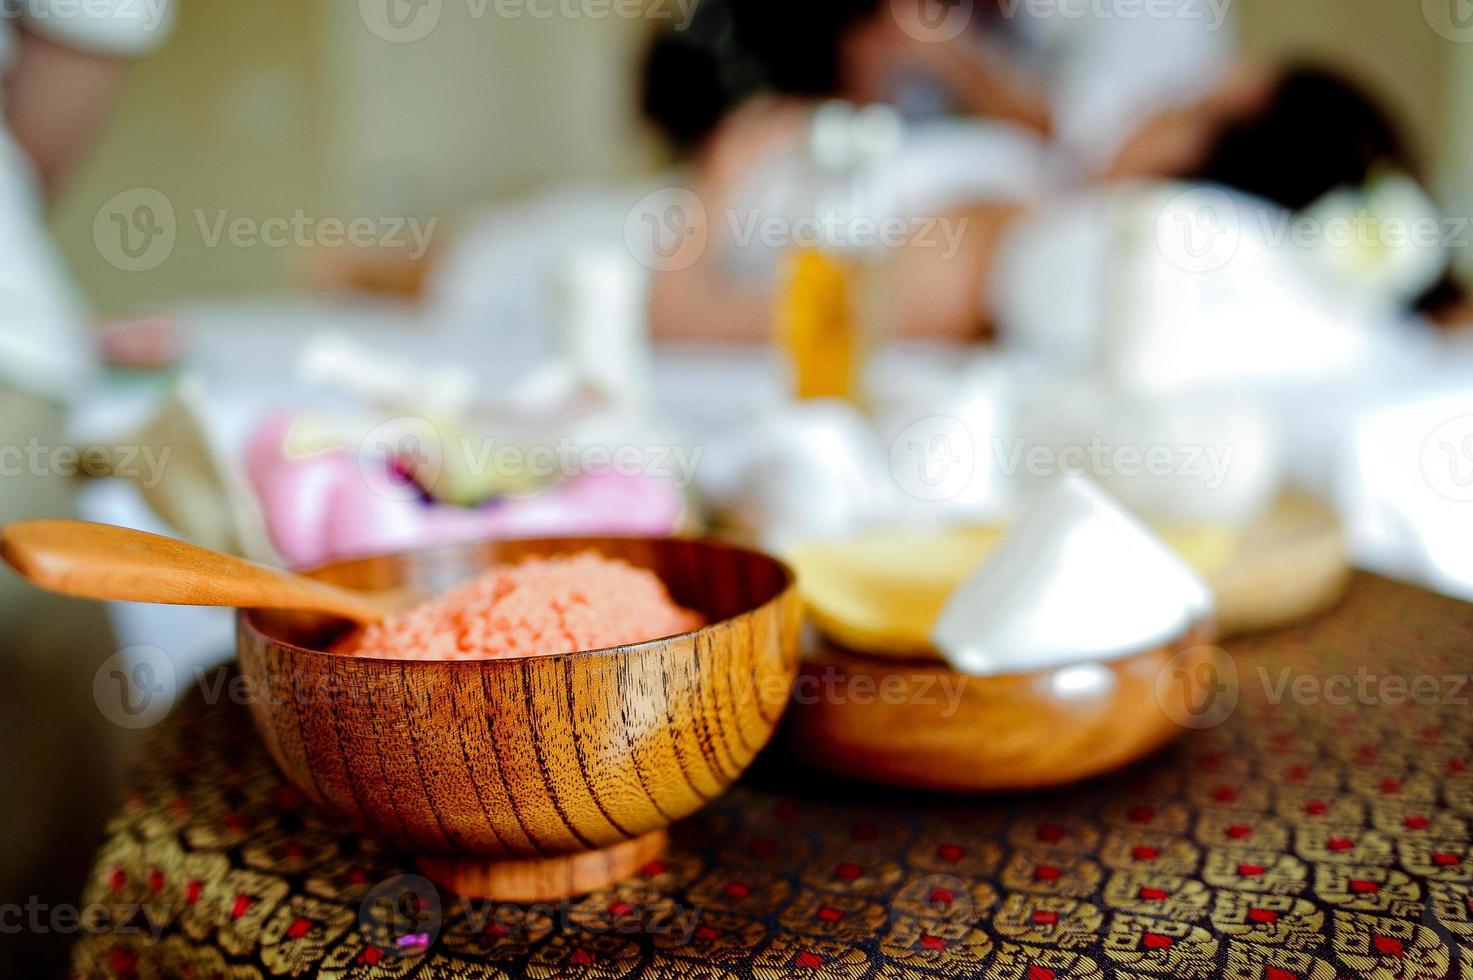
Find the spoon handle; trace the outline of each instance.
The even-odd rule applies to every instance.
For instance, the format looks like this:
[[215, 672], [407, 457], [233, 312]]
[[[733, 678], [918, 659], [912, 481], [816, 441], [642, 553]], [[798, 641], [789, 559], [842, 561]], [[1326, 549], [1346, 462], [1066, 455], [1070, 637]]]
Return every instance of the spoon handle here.
[[289, 609], [329, 613], [365, 623], [381, 620], [387, 611], [371, 597], [174, 539], [111, 525], [69, 520], [29, 520], [13, 522], [0, 529], [0, 555], [23, 576], [44, 589], [83, 598], [189, 605]]

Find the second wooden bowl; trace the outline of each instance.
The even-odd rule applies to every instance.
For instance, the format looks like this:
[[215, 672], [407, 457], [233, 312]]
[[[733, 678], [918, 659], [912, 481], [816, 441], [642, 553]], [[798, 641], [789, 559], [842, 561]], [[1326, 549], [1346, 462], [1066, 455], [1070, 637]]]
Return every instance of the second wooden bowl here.
[[545, 900], [594, 890], [633, 872], [660, 851], [668, 824], [697, 810], [732, 783], [769, 739], [788, 701], [798, 662], [800, 608], [791, 573], [781, 563], [760, 553], [715, 543], [680, 540], [607, 538], [488, 543], [336, 563], [309, 574], [337, 584], [370, 590], [407, 586], [439, 591], [494, 563], [591, 550], [655, 571], [678, 603], [704, 613], [710, 625], [693, 632], [618, 648], [525, 658], [459, 662], [363, 659], [325, 652], [347, 629], [343, 622], [296, 614], [244, 610], [237, 620], [241, 671], [259, 693], [250, 703], [254, 720], [279, 767], [305, 794], [363, 831], [417, 856], [426, 876], [457, 893], [515, 901]]
[[960, 792], [986, 792], [1050, 788], [1126, 766], [1166, 744], [1195, 724], [1212, 705], [1216, 648], [1207, 646], [1213, 631], [1202, 625], [1173, 643], [1112, 661], [1067, 666], [1029, 674], [982, 677], [959, 674], [941, 662], [874, 657], [823, 644], [806, 655], [784, 734], [788, 749], [804, 762], [850, 778], [918, 789]]

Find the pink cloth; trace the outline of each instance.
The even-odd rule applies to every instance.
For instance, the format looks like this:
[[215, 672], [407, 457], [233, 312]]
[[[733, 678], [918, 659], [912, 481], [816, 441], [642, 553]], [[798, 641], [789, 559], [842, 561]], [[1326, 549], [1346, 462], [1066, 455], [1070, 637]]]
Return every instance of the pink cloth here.
[[[366, 477], [358, 459], [343, 449], [297, 459], [288, 459], [282, 448], [293, 419], [280, 415], [264, 424], [254, 435], [247, 449], [247, 475], [260, 501], [271, 542], [288, 563], [299, 568], [342, 558], [415, 549], [472, 540], [599, 535], [663, 535], [674, 531], [685, 505], [680, 493], [669, 481], [651, 476], [608, 473], [578, 475], [528, 498], [506, 498], [473, 509], [442, 504], [403, 494], [389, 494]], [[390, 461], [370, 460], [364, 466], [383, 466], [386, 475]]]

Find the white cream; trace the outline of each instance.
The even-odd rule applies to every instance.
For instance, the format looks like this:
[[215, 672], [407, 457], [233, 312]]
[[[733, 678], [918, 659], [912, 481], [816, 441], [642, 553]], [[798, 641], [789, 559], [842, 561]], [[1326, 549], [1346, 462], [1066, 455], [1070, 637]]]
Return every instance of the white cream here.
[[932, 633], [932, 641], [951, 665], [965, 674], [984, 675], [1029, 673], [1069, 664], [1106, 660], [1150, 649], [1177, 639], [1213, 612], [1212, 592], [1199, 576], [1158, 538], [1085, 477], [1068, 474], [1045, 490], [987, 559], [954, 591]]

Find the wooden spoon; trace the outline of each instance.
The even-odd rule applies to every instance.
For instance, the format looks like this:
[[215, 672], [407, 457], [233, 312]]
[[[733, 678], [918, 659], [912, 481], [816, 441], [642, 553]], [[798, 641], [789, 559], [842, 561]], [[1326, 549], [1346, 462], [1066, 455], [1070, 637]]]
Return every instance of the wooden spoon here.
[[30, 520], [13, 522], [0, 529], [0, 555], [25, 578], [48, 590], [83, 598], [171, 604], [295, 610], [331, 614], [364, 625], [377, 622], [423, 600], [424, 595], [403, 589], [375, 592], [349, 590], [174, 539], [116, 526], [72, 520]]

